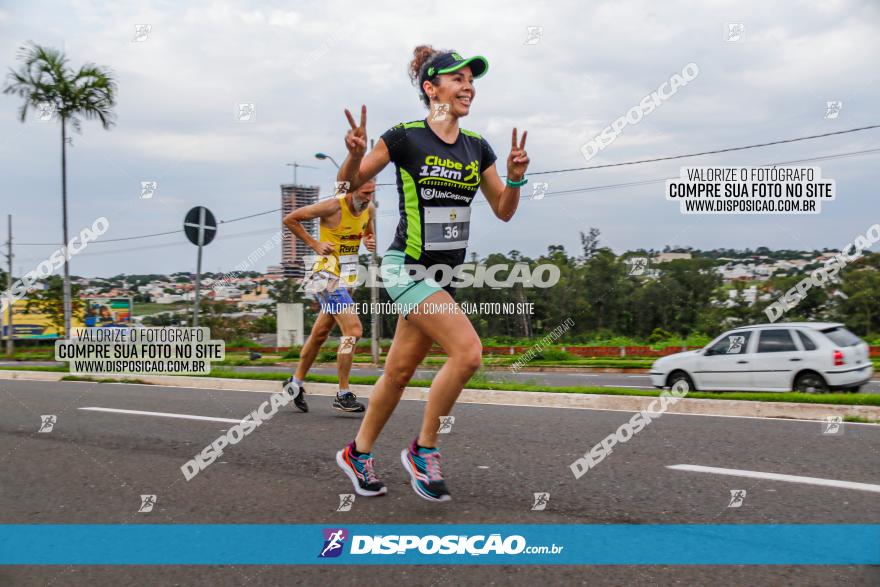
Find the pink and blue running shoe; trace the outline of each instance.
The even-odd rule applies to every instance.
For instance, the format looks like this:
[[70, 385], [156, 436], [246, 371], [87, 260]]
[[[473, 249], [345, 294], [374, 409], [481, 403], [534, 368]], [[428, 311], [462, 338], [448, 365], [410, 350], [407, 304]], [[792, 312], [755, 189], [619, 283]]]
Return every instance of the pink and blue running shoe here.
[[440, 449], [417, 447], [417, 439], [412, 442], [409, 448], [404, 449], [401, 453], [401, 460], [404, 467], [410, 476], [412, 487], [416, 494], [426, 500], [436, 502], [451, 501], [451, 496], [445, 485], [440, 468]]
[[374, 460], [370, 453], [363, 453], [359, 456], [355, 456], [352, 451], [356, 447], [353, 440], [349, 445], [336, 453], [336, 461], [339, 466], [352, 482], [356, 493], [362, 496], [375, 496], [384, 495], [387, 491], [387, 487], [376, 477], [373, 466]]

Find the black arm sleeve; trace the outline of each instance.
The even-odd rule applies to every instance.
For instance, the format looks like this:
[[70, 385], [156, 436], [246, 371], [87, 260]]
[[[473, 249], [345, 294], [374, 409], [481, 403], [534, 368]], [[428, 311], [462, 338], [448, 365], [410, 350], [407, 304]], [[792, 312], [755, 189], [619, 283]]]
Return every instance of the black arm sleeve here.
[[481, 138], [481, 173], [493, 164], [497, 158], [492, 148], [486, 140], [485, 138]]
[[390, 156], [390, 161], [396, 164], [400, 164], [402, 155], [406, 149], [406, 130], [402, 123], [387, 130], [380, 138], [384, 141]]

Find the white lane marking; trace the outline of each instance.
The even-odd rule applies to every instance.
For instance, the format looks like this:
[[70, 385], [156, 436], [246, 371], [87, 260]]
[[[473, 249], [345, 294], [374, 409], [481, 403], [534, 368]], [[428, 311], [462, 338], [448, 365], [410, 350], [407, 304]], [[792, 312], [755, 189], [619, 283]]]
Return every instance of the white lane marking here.
[[104, 412], [161, 417], [206, 421], [220, 422], [237, 424], [241, 423], [241, 419], [235, 419], [212, 417], [184, 414], [132, 410], [108, 408], [96, 407], [79, 407], [80, 410]]
[[628, 375], [625, 377], [630, 378], [646, 378], [650, 379], [650, 376], [648, 375]]
[[665, 467], [675, 470], [717, 474], [722, 475], [753, 478], [815, 485], [880, 493], [880, 485], [811, 477], [753, 471], [722, 468], [696, 465], [680, 464]]

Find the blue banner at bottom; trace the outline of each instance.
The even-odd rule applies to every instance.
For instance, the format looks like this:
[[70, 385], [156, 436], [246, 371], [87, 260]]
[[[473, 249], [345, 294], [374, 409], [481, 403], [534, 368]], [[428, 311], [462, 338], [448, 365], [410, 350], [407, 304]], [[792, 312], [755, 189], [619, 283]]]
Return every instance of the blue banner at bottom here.
[[880, 525], [748, 525], [347, 525], [174, 525], [46, 525], [0, 525], [0, 565], [277, 565], [324, 564], [454, 564], [677, 565], [880, 565]]

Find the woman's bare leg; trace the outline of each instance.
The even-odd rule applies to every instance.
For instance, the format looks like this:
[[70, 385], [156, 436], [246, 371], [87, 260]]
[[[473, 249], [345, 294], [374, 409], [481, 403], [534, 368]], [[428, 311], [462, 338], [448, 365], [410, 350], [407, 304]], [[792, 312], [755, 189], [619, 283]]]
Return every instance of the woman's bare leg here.
[[[433, 380], [418, 440], [419, 446], [434, 447], [441, 417], [449, 414], [464, 385], [480, 366], [482, 357], [481, 343], [469, 320], [461, 311], [447, 292], [439, 290], [421, 303], [419, 312], [410, 314], [406, 320], [400, 319], [384, 371], [370, 398], [369, 406], [356, 439], [356, 449], [361, 452], [371, 452], [373, 444], [399, 401], [403, 391], [435, 340], [441, 345], [449, 358]], [[444, 308], [441, 312], [427, 313], [432, 306]]]
[[465, 384], [480, 367], [482, 359], [482, 347], [481, 342], [470, 321], [446, 291], [439, 291], [423, 302], [443, 309], [434, 313], [421, 312], [409, 317], [424, 335], [440, 344], [448, 356], [447, 360], [434, 378], [432, 382], [417, 443], [423, 447], [436, 447], [440, 417], [449, 415]]
[[383, 374], [377, 382], [370, 397], [367, 410], [356, 438], [356, 449], [360, 452], [371, 452], [373, 444], [390, 417], [400, 400], [401, 396], [417, 367], [428, 353], [433, 341], [422, 333], [410, 320], [399, 318], [393, 341], [385, 365]]

